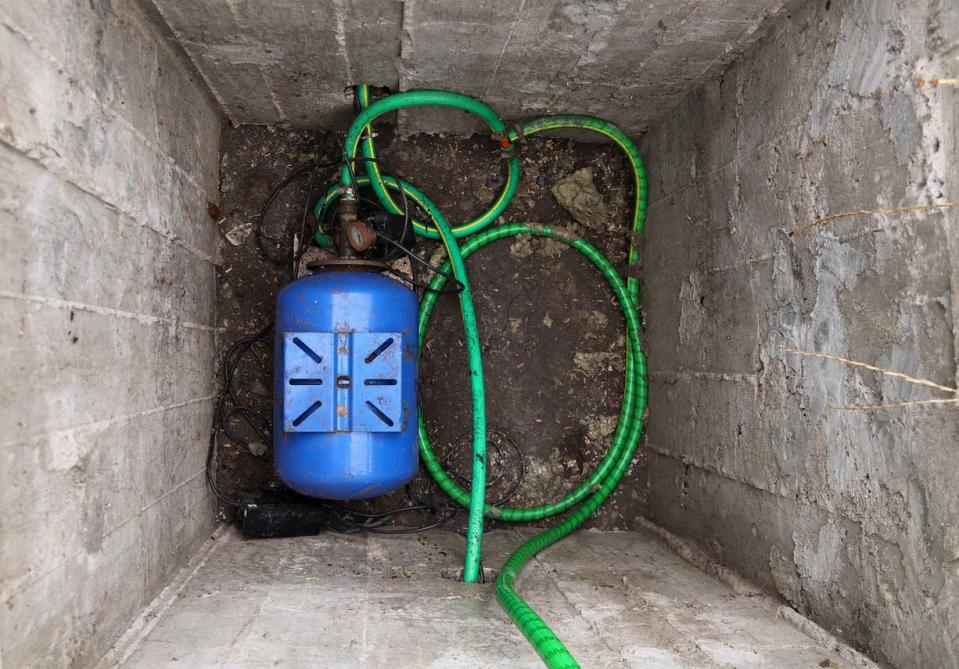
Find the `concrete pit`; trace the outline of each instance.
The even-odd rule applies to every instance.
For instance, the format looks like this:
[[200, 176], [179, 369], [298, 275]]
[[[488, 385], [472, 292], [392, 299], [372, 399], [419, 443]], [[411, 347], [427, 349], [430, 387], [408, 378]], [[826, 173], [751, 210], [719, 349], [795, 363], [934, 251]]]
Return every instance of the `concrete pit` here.
[[[540, 666], [536, 654], [496, 602], [491, 585], [467, 586], [445, 577], [463, 566], [466, 515], [421, 472], [406, 490], [343, 509], [322, 504], [321, 533], [299, 538], [248, 540], [235, 529], [241, 515], [211, 492], [211, 477], [227, 501], [290, 501], [271, 464], [272, 350], [256, 341], [237, 369], [234, 402], [256, 411], [215, 426], [216, 456], [207, 476], [211, 429], [232, 345], [267, 324], [292, 263], [270, 263], [256, 244], [259, 213], [277, 184], [315, 160], [320, 190], [335, 182], [354, 105], [346, 87], [369, 82], [375, 95], [433, 87], [480, 97], [510, 123], [560, 113], [595, 115], [615, 123], [639, 145], [649, 179], [646, 234], [634, 240], [629, 219], [636, 186], [619, 147], [580, 132], [541, 133], [516, 142], [522, 173], [516, 197], [493, 225], [514, 221], [553, 226], [593, 243], [621, 273], [638, 275], [642, 346], [648, 358], [649, 404], [642, 441], [617, 490], [581, 529], [537, 555], [519, 576], [517, 588], [585, 667], [959, 667], [959, 541], [957, 373], [959, 5], [945, 0], [754, 0], [426, 2], [92, 0], [73, 4], [0, 0], [0, 302], [2, 306], [0, 494], [6, 513], [0, 523], [0, 667], [320, 666]], [[478, 320], [490, 426], [490, 497], [521, 508], [554, 501], [600, 465], [614, 433], [623, 394], [625, 322], [608, 286], [580, 255], [552, 239], [516, 238], [482, 250], [467, 262]], [[381, 169], [417, 185], [457, 226], [488, 207], [504, 184], [502, 147], [464, 112], [419, 108], [386, 115], [374, 123]], [[470, 466], [471, 394], [458, 298], [440, 297], [420, 361], [420, 399], [436, 452], [462, 483]], [[307, 200], [307, 171], [276, 197], [260, 229], [275, 254], [290, 254]], [[556, 518], [518, 525], [490, 519], [481, 566], [498, 574], [512, 549]], [[420, 238], [415, 251], [428, 260], [442, 257], [437, 242]], [[367, 515], [406, 504], [418, 507], [401, 515]], [[626, 258], [635, 240], [640, 261]]]

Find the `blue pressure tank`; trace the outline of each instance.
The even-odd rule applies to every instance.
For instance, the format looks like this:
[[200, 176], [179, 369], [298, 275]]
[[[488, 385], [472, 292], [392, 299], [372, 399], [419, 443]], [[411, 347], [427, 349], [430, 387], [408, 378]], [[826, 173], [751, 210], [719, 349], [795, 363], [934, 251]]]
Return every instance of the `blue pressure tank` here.
[[279, 292], [275, 323], [274, 444], [276, 472], [287, 486], [305, 495], [332, 500], [362, 499], [378, 496], [404, 485], [415, 475], [418, 466], [416, 398], [417, 320], [418, 304], [414, 291], [370, 268], [354, 268], [323, 271], [294, 281]]

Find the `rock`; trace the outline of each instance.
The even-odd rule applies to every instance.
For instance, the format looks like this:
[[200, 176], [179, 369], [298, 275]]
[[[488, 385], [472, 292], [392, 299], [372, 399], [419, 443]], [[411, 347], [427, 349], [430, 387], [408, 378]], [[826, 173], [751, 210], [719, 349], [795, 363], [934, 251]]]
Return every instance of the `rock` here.
[[611, 437], [615, 430], [619, 419], [618, 415], [599, 415], [601, 416], [590, 417], [580, 422], [587, 430], [586, 439], [593, 444], [600, 444], [607, 441]]
[[607, 222], [607, 205], [593, 183], [593, 172], [591, 166], [580, 169], [556, 182], [551, 190], [558, 203], [571, 214], [576, 221], [588, 228], [599, 230], [605, 229]]
[[531, 241], [531, 237], [527, 235], [522, 235], [516, 238], [510, 245], [509, 250], [512, 255], [523, 258], [526, 258], [531, 256], [533, 252]]
[[248, 221], [244, 221], [234, 225], [229, 231], [225, 233], [225, 237], [230, 244], [234, 246], [240, 246], [250, 235], [252, 231], [252, 222]]
[[439, 244], [429, 258], [429, 264], [434, 267], [441, 267], [447, 256], [446, 251], [443, 245]]
[[591, 310], [588, 315], [588, 321], [590, 329], [594, 328], [600, 330], [605, 330], [608, 325], [608, 316], [602, 312], [595, 310]]
[[255, 441], [248, 444], [248, 449], [251, 454], [257, 457], [262, 457], [267, 453], [268, 449], [265, 443], [259, 441]]
[[563, 254], [568, 247], [565, 244], [554, 239], [546, 238], [542, 238], [540, 250], [542, 255], [551, 258], [556, 258]]
[[620, 353], [604, 352], [575, 352], [573, 358], [574, 367], [588, 377], [592, 377], [606, 371], [611, 371], [615, 368], [621, 368], [623, 357]]

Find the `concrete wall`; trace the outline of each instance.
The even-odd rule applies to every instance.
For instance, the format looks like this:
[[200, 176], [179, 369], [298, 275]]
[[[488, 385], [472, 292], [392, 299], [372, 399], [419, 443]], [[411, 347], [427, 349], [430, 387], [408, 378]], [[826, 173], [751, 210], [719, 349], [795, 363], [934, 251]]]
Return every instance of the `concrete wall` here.
[[212, 394], [215, 227], [205, 210], [217, 191], [219, 113], [178, 52], [129, 0], [76, 2], [0, 0], [0, 301], [0, 549], [0, 665], [11, 668], [89, 666], [195, 550], [214, 524], [213, 507], [202, 474]]
[[844, 356], [956, 388], [959, 263], [959, 208], [941, 208], [816, 220], [853, 210], [926, 205], [957, 200], [957, 86], [930, 80], [957, 76], [959, 5], [947, 0], [815, 0], [793, 5], [781, 22], [720, 78], [691, 94], [677, 110], [655, 125], [643, 144], [651, 175], [650, 225], [644, 265], [652, 382], [649, 431], [650, 511], [653, 520], [702, 543], [723, 560], [887, 665], [901, 667], [959, 666], [959, 413], [955, 404], [858, 411], [836, 409], [834, 405], [891, 403], [954, 396], [827, 360], [789, 355], [783, 346]]
[[[343, 128], [352, 116], [351, 101], [343, 87], [364, 82], [399, 90], [441, 88], [480, 96], [511, 121], [547, 113], [600, 113], [631, 131], [638, 131], [673, 105], [717, 67], [732, 60], [751, 39], [762, 19], [781, 8], [783, 0], [473, 0], [464, 3], [445, 0], [363, 1], [329, 0], [283, 0], [266, 3], [231, 0], [153, 0], [231, 119], [237, 123], [290, 123], [298, 127]], [[478, 127], [463, 113], [419, 111], [399, 116], [402, 132], [471, 132]]]

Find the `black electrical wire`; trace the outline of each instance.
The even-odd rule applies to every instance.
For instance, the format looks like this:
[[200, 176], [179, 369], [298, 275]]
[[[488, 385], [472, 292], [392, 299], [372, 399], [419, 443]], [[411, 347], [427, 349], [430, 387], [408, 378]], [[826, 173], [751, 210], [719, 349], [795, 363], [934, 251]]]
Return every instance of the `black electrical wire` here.
[[[298, 269], [298, 263], [309, 246], [309, 242], [303, 239], [309, 226], [308, 220], [313, 193], [320, 170], [338, 165], [340, 161], [321, 162], [317, 159], [296, 169], [275, 187], [264, 204], [258, 216], [254, 229], [255, 242], [262, 255], [273, 264], [280, 266], [295, 263]], [[300, 249], [291, 255], [277, 256], [264, 244], [266, 238], [263, 232], [263, 228], [266, 217], [278, 196], [289, 186], [307, 174], [311, 175], [308, 195], [300, 225], [301, 245]]]
[[444, 271], [434, 266], [411, 250], [384, 234], [374, 229], [374, 233], [381, 239], [402, 252], [418, 263], [432, 272], [443, 276], [449, 281], [453, 282], [456, 286], [452, 290], [446, 289], [437, 290], [393, 268], [388, 268], [389, 272], [398, 276], [409, 282], [415, 286], [425, 291], [442, 295], [454, 295], [459, 294], [466, 287], [450, 273]]
[[[357, 522], [352, 518], [358, 515], [354, 510], [346, 509], [340, 507], [330, 506], [328, 508], [345, 529], [381, 534], [411, 534], [446, 525], [454, 513], [449, 510], [442, 514], [434, 507], [407, 506], [386, 511], [380, 519]], [[421, 511], [431, 514], [435, 520], [419, 525], [410, 527], [402, 526], [385, 526], [388, 522], [392, 521], [399, 513]]]
[[[408, 256], [414, 261], [436, 274], [440, 274], [446, 278], [448, 284], [451, 280], [455, 287], [451, 289], [445, 289], [437, 290], [411, 276], [407, 275], [392, 267], [387, 268], [388, 272], [408, 282], [412, 285], [424, 291], [444, 295], [457, 295], [466, 287], [450, 273], [445, 272], [434, 266], [407, 247], [376, 229], [372, 228], [377, 237], [388, 243], [392, 247]], [[409, 205], [406, 194], [404, 189], [400, 189], [403, 199], [404, 229], [400, 239], [405, 239], [410, 226]], [[346, 164], [352, 183], [356, 184], [356, 177], [350, 160]], [[378, 163], [385, 168], [385, 164], [379, 159], [364, 157], [355, 158], [361, 161]], [[359, 197], [359, 201], [368, 202], [369, 201]], [[383, 210], [378, 204], [377, 209]]]
[[[313, 169], [308, 188], [302, 216], [299, 234], [300, 248], [295, 254], [295, 259], [293, 263], [292, 275], [291, 280], [297, 280], [301, 261], [303, 256], [313, 242], [313, 230], [309, 225], [308, 221], [313, 202], [313, 197], [322, 164], [317, 160]], [[333, 165], [337, 163], [330, 163], [327, 166]], [[309, 229], [309, 235], [306, 234]]]
[[294, 256], [290, 256], [276, 257], [264, 244], [264, 236], [262, 228], [267, 214], [276, 198], [289, 186], [305, 174], [309, 173], [311, 166], [304, 166], [299, 168], [287, 177], [273, 189], [266, 202], [259, 213], [254, 229], [254, 235], [256, 244], [262, 255], [274, 265], [283, 265], [294, 261]]
[[[209, 486], [219, 500], [228, 506], [239, 507], [242, 502], [227, 497], [220, 491], [216, 479], [216, 460], [218, 443], [217, 436], [220, 429], [238, 444], [247, 445], [245, 441], [236, 437], [229, 429], [229, 418], [235, 413], [239, 413], [259, 436], [267, 443], [271, 443], [270, 430], [271, 421], [261, 413], [252, 407], [241, 402], [234, 386], [234, 380], [237, 369], [244, 356], [259, 342], [269, 342], [265, 337], [274, 328], [271, 321], [255, 332], [236, 341], [225, 353], [223, 367], [223, 386], [215, 404], [206, 463], [206, 478]], [[227, 402], [233, 405], [224, 411]], [[267, 426], [265, 433], [261, 426]]]
[[[410, 224], [409, 205], [405, 188], [399, 188], [402, 197], [404, 221], [404, 225], [403, 230], [400, 236], [400, 240], [401, 242], [406, 239]], [[401, 247], [401, 250], [406, 250]]]
[[[419, 281], [413, 276], [409, 276], [393, 268], [389, 268], [389, 272], [399, 277], [424, 291], [444, 295], [456, 295], [462, 292], [465, 286], [449, 272], [445, 272], [436, 267], [398, 241], [373, 228], [374, 233], [382, 240], [417, 263], [431, 272], [445, 277], [448, 284], [451, 280], [456, 287], [451, 290], [445, 289], [439, 290], [433, 289], [428, 285]], [[404, 222], [403, 231], [400, 236], [400, 240], [405, 240], [410, 227], [410, 220], [409, 204], [405, 189], [400, 188], [400, 192], [402, 196]], [[361, 161], [378, 163], [382, 168], [387, 169], [382, 160], [365, 157], [358, 157]], [[352, 174], [352, 168], [350, 168], [351, 177], [355, 180]]]
[[[363, 511], [349, 508], [339, 504], [329, 503], [324, 505], [337, 519], [347, 531], [365, 531], [383, 534], [410, 534], [445, 525], [455, 516], [456, 509], [447, 505], [439, 505], [419, 499], [413, 491], [411, 484], [406, 484], [403, 505], [380, 511]], [[429, 513], [436, 519], [431, 522], [413, 527], [381, 527], [398, 515], [417, 511]], [[358, 518], [363, 520], [353, 520]]]
[[[503, 505], [516, 494], [524, 481], [526, 473], [526, 463], [524, 455], [515, 441], [501, 431], [494, 429], [489, 429], [487, 435], [487, 444], [492, 447], [492, 453], [504, 460], [514, 459], [516, 464], [508, 470], [515, 471], [515, 479], [499, 497], [489, 503], [495, 506]], [[453, 442], [453, 446], [443, 463], [446, 470], [463, 488], [469, 489], [471, 482], [471, 475], [460, 472], [454, 461], [456, 454], [470, 443], [472, 433], [465, 433]], [[506, 468], [501, 468], [487, 478], [487, 488], [491, 489], [504, 479]], [[488, 458], [488, 465], [492, 464], [492, 458]]]

